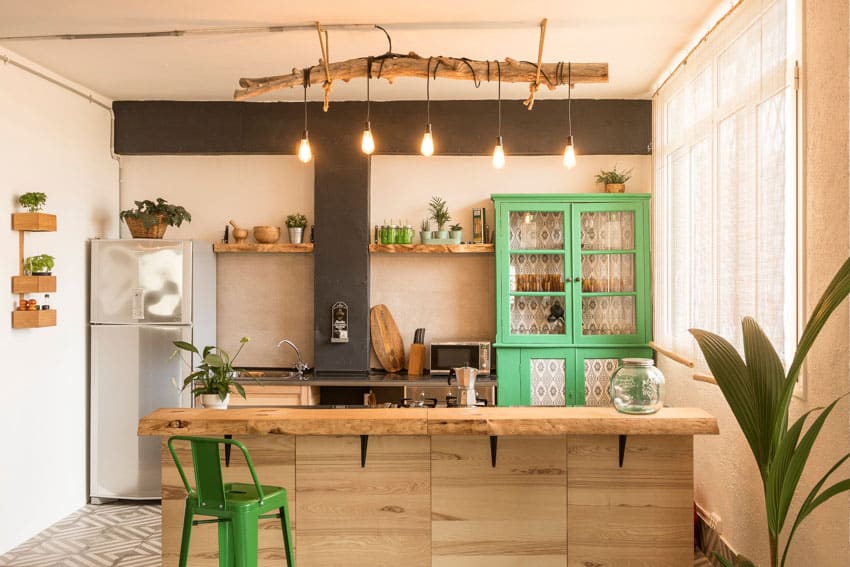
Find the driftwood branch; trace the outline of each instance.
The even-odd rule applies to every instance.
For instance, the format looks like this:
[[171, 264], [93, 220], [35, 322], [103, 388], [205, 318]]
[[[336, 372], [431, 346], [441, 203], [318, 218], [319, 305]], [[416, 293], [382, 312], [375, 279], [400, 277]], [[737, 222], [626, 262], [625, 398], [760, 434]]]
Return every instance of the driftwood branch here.
[[[306, 74], [311, 85], [325, 82], [325, 72], [334, 79], [349, 82], [352, 78], [366, 78], [369, 58], [362, 57], [324, 65], [323, 61], [307, 70], [293, 69], [291, 74], [257, 78], [243, 78], [238, 82], [242, 88], [234, 92], [235, 100], [243, 100], [276, 90], [303, 86]], [[497, 79], [497, 61], [482, 61], [440, 56], [431, 58], [432, 79], [437, 77], [456, 80], [491, 81]], [[408, 77], [427, 78], [429, 58], [412, 53], [407, 55], [393, 54], [372, 58], [372, 78], [386, 79], [391, 84], [397, 77]], [[508, 58], [500, 62], [502, 82], [523, 82], [534, 84], [538, 82], [538, 67], [535, 63]], [[606, 83], [608, 79], [608, 63], [571, 63], [571, 83]], [[553, 63], [542, 63], [539, 67], [540, 71], [539, 84], [544, 85], [550, 90], [567, 83], [568, 67], [566, 62]]]

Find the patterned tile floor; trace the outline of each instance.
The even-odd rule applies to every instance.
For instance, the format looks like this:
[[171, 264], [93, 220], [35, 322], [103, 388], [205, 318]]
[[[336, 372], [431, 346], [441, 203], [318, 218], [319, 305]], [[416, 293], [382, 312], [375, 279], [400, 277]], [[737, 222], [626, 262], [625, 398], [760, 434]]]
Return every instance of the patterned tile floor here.
[[[0, 567], [159, 567], [161, 544], [160, 523], [161, 509], [159, 505], [124, 503], [88, 505], [0, 557]], [[694, 567], [711, 567], [711, 563], [697, 552], [694, 561]]]

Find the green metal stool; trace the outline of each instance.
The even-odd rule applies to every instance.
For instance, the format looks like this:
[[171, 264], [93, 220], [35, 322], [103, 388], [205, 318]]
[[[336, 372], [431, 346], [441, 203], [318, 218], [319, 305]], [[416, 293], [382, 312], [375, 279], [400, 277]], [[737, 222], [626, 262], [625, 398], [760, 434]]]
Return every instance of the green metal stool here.
[[[237, 440], [186, 436], [173, 436], [168, 441], [168, 448], [187, 491], [186, 503], [179, 562], [179, 567], [187, 567], [192, 525], [218, 523], [219, 567], [256, 567], [258, 563], [258, 521], [262, 518], [281, 518], [287, 566], [295, 567], [286, 492], [284, 488], [260, 485], [251, 459], [244, 445]], [[242, 451], [253, 480], [253, 484], [223, 482], [219, 445], [235, 445]], [[175, 440], [188, 441], [191, 445], [195, 475], [196, 489], [191, 488], [173, 446]], [[216, 520], [194, 520], [195, 515], [213, 516]], [[278, 512], [270, 515], [261, 515], [274, 510]]]

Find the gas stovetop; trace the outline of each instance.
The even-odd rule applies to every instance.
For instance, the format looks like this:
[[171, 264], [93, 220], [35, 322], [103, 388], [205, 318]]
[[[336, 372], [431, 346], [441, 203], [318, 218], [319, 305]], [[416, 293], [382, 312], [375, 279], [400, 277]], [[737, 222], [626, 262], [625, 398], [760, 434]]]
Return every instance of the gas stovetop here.
[[[445, 407], [458, 407], [457, 396], [449, 395], [441, 400], [434, 398], [421, 397], [416, 399], [404, 398], [398, 403], [398, 407], [405, 408], [419, 408], [424, 407], [428, 408]], [[475, 406], [480, 407], [485, 407], [489, 405], [487, 399], [478, 399]]]

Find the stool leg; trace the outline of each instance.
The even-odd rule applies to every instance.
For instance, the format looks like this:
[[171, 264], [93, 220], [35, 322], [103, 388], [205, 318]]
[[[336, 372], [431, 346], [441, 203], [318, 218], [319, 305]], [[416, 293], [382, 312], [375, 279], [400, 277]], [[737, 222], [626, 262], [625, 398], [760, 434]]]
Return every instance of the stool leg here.
[[190, 544], [192, 526], [193, 516], [193, 509], [187, 497], [185, 504], [184, 519], [182, 533], [179, 561], [179, 567], [186, 567], [188, 562], [188, 556]]
[[257, 509], [250, 511], [238, 511], [234, 513], [233, 520], [233, 536], [235, 560], [235, 567], [257, 567], [258, 563], [258, 530], [259, 514]]
[[285, 501], [284, 504], [279, 510], [284, 542], [286, 553], [286, 565], [289, 567], [295, 567], [295, 559], [293, 550], [291, 530], [288, 512], [288, 506]]
[[219, 565], [219, 567], [233, 567], [234, 563], [234, 553], [232, 522], [230, 520], [220, 519], [218, 526]]

